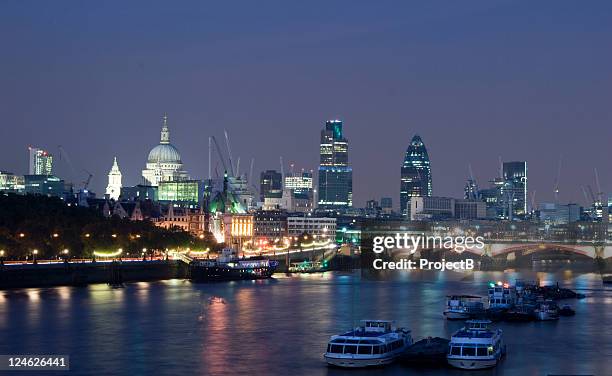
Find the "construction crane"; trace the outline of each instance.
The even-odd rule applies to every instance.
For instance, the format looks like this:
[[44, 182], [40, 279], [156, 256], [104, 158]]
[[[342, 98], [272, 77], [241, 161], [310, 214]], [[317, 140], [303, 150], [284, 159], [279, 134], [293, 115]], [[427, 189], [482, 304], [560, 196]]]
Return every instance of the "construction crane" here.
[[596, 197], [600, 204], [603, 202], [603, 193], [601, 189], [598, 172], [597, 168], [594, 168], [595, 179], [597, 188], [597, 195]]
[[60, 161], [65, 159], [72, 173], [72, 179], [74, 179], [77, 174], [73, 164], [67, 152], [63, 147], [62, 145], [58, 145], [58, 149], [59, 153], [58, 153]]
[[83, 187], [82, 190], [85, 191], [88, 189], [90, 183], [92, 178], [93, 178], [93, 174], [86, 170], [82, 170], [85, 171], [88, 175], [88, 176], [85, 181], [81, 182], [83, 183]]
[[253, 184], [253, 180], [252, 179], [253, 175], [253, 171], [255, 158], [251, 158], [248, 179], [249, 184]]
[[[214, 136], [210, 137], [210, 138], [214, 144], [216, 150], [220, 160], [223, 166], [225, 171], [227, 171], [227, 166], [225, 162], [224, 158], [221, 152], [221, 149], [215, 137]], [[211, 154], [210, 152], [209, 155]]]
[[227, 130], [224, 130], [224, 134], [227, 148], [229, 161], [231, 173], [232, 176], [235, 176], [235, 172], [233, 164], [231, 149], [230, 145], [229, 138]]

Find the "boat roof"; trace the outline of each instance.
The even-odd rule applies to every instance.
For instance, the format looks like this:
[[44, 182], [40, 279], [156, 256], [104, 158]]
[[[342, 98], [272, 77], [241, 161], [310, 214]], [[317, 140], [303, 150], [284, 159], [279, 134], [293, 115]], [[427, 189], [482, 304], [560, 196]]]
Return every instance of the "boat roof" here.
[[471, 320], [467, 320], [466, 323], [469, 324], [491, 324], [492, 322], [491, 320], [485, 319], [473, 319]]
[[364, 319], [359, 321], [363, 323], [368, 322], [387, 323], [394, 323], [394, 321], [392, 320], [374, 320]]
[[490, 331], [476, 331], [467, 329], [462, 329], [451, 336], [454, 338], [492, 338], [496, 332]]
[[379, 337], [384, 336], [389, 334], [389, 332], [382, 332], [368, 331], [358, 330], [354, 330], [342, 334], [338, 336], [345, 337]]

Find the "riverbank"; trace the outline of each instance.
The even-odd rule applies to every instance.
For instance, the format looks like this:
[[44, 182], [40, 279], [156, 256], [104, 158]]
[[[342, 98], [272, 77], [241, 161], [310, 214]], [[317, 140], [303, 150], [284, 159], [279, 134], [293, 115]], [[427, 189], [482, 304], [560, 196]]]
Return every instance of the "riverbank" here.
[[67, 286], [79, 286], [98, 283], [119, 284], [124, 282], [153, 281], [187, 277], [187, 267], [182, 263], [175, 260], [150, 260], [144, 261], [138, 261], [69, 263], [6, 265], [0, 266], [0, 289], [36, 287]]

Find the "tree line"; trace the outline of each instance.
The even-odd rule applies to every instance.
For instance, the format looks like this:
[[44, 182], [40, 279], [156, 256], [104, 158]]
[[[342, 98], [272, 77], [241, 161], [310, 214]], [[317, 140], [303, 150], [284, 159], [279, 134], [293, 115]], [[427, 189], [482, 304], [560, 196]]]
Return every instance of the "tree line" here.
[[61, 198], [31, 195], [0, 194], [0, 250], [4, 251], [3, 257], [8, 260], [32, 258], [35, 252], [38, 259], [53, 259], [58, 257], [91, 258], [94, 252], [112, 252], [122, 249], [124, 255], [132, 257], [172, 248], [213, 249], [214, 243], [210, 236], [201, 239], [179, 229], [166, 229], [156, 226], [150, 221], [132, 221], [115, 216], [108, 218], [95, 209], [81, 206], [68, 206]]

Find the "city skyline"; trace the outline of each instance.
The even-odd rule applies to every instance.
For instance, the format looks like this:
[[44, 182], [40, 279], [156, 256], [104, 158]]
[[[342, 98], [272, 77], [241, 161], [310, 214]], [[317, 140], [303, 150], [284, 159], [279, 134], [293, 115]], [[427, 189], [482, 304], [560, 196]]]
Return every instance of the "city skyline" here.
[[[586, 204], [580, 185], [595, 187], [594, 168], [598, 169], [603, 192], [611, 192], [610, 147], [612, 114], [606, 103], [611, 94], [610, 51], [612, 5], [593, 1], [587, 6], [566, 2], [523, 4], [501, 1], [431, 7], [427, 5], [354, 6], [311, 4], [312, 10], [275, 6], [264, 9], [249, 5], [233, 14], [225, 4], [202, 7], [194, 2], [172, 10], [153, 2], [142, 16], [138, 7], [127, 4], [122, 14], [102, 6], [94, 12], [81, 6], [40, 5], [34, 13], [26, 2], [2, 4], [0, 39], [8, 49], [2, 67], [0, 94], [3, 139], [2, 168], [17, 174], [27, 173], [27, 145], [39, 146], [55, 155], [54, 168], [58, 175], [79, 184], [88, 177], [84, 170], [93, 172], [92, 189], [102, 195], [113, 156], [117, 155], [126, 185], [138, 184], [148, 150], [159, 142], [159, 115], [165, 111], [170, 113], [173, 143], [181, 150], [183, 162], [192, 177], [207, 177], [207, 138], [212, 135], [221, 138], [226, 128], [231, 138], [233, 151], [245, 161], [255, 158], [255, 172], [278, 168], [279, 156], [308, 170], [318, 167], [318, 139], [321, 121], [342, 118], [350, 147], [355, 207], [363, 207], [369, 198], [392, 197], [397, 208], [399, 170], [405, 147], [416, 132], [428, 143], [436, 196], [461, 197], [470, 164], [481, 188], [497, 175], [499, 157], [506, 161], [526, 160], [530, 168], [529, 190], [536, 191], [536, 202], [553, 201], [559, 155], [562, 159], [559, 201]], [[57, 145], [62, 145], [75, 165], [74, 174], [58, 154]], [[321, 59], [335, 54], [339, 59]]]

